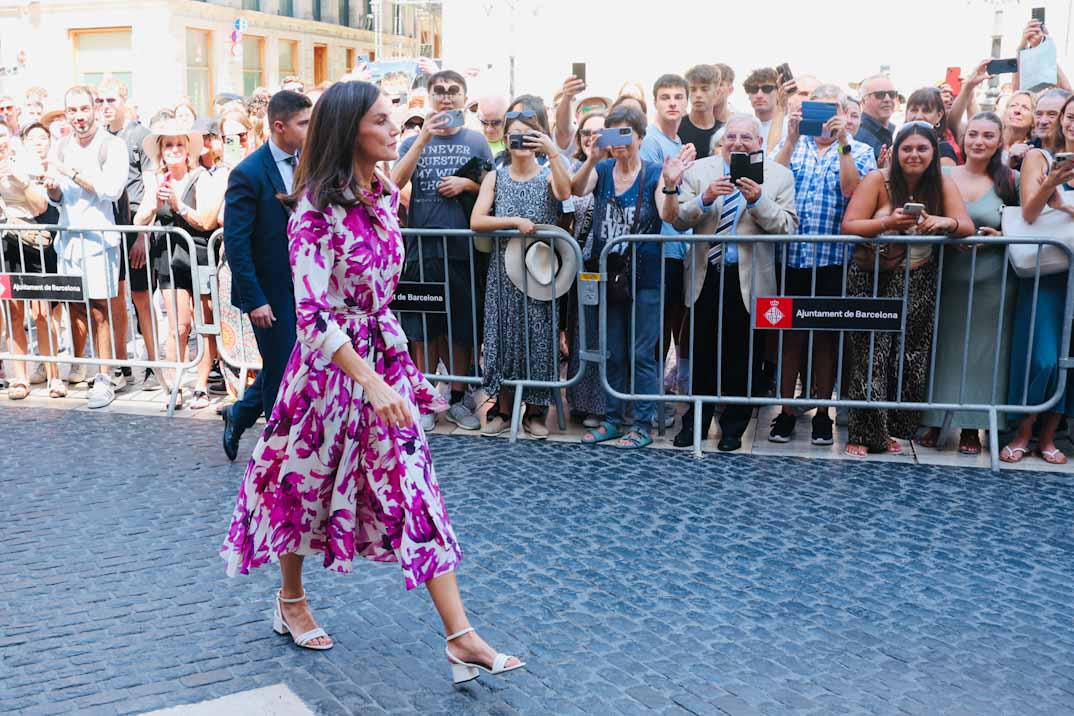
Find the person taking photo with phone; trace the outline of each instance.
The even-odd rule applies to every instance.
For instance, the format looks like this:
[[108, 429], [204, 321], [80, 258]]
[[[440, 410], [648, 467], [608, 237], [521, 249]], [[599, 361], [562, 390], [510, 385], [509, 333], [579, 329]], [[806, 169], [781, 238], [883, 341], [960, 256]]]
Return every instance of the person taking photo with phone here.
[[[621, 106], [608, 113], [602, 135], [572, 178], [572, 191], [575, 196], [593, 195], [593, 255], [599, 257], [606, 245], [621, 236], [660, 233], [658, 205], [664, 184], [661, 165], [641, 160], [640, 151], [647, 129], [646, 117], [632, 106]], [[659, 388], [657, 349], [660, 339], [659, 331], [661, 254], [660, 244], [652, 242], [614, 244], [608, 252], [607, 373], [609, 385], [621, 392], [655, 395]], [[614, 441], [614, 446], [623, 449], [644, 448], [652, 443], [650, 430], [656, 411], [652, 401], [633, 402], [633, 425], [627, 424], [628, 401], [608, 395], [606, 420], [582, 435], [582, 443], [595, 444]]]
[[[497, 400], [487, 413], [482, 435], [496, 436], [510, 429], [513, 390], [502, 387], [503, 379], [556, 381], [559, 362], [558, 326], [553, 323], [553, 301], [559, 297], [545, 293], [542, 277], [532, 276], [522, 283], [526, 293], [516, 284], [519, 273], [527, 271], [531, 254], [569, 251], [561, 241], [559, 247], [531, 244], [518, 238], [493, 240], [484, 305], [484, 390]], [[471, 221], [472, 230], [480, 233], [514, 229], [531, 235], [539, 225], [553, 225], [558, 217], [560, 203], [571, 196], [570, 176], [546, 125], [538, 118], [509, 113], [506, 128], [508, 147], [504, 165], [485, 175]], [[546, 415], [554, 397], [549, 389], [525, 388], [521, 397], [527, 408], [521, 426], [532, 438], [547, 438]], [[553, 258], [549, 279], [556, 284], [556, 268], [561, 262]], [[548, 158], [543, 166], [537, 163], [538, 152]], [[524, 251], [511, 251], [522, 241]], [[513, 256], [515, 266], [505, 263]]]
[[[456, 175], [471, 159], [491, 164], [493, 156], [484, 136], [463, 126], [462, 111], [466, 104], [466, 80], [454, 70], [443, 70], [431, 76], [428, 85], [433, 111], [427, 118], [419, 134], [403, 142], [392, 170], [392, 181], [401, 188], [411, 185], [408, 226], [419, 229], [470, 229], [470, 203], [461, 201], [463, 193], [476, 197], [480, 187], [474, 179]], [[426, 236], [406, 238], [406, 259], [403, 274], [405, 281], [446, 282], [451, 295], [450, 340], [447, 320], [440, 314], [403, 313], [401, 321], [419, 369], [433, 374], [441, 360], [453, 376], [473, 373], [478, 341], [477, 327], [474, 323], [475, 286], [471, 278], [471, 246], [465, 239]], [[464, 430], [480, 430], [480, 420], [465, 403], [465, 384], [454, 381], [451, 385], [451, 404], [445, 418]], [[429, 432], [435, 427], [436, 415], [426, 412], [421, 418], [423, 428]]]
[[[787, 140], [778, 148], [774, 161], [790, 169], [795, 178], [795, 192], [800, 234], [818, 236], [839, 234], [844, 212], [861, 179], [877, 167], [871, 147], [853, 139], [846, 125], [847, 104], [838, 86], [827, 84], [814, 89], [810, 101], [835, 106], [835, 115], [825, 123], [820, 136], [801, 136], [802, 110], [800, 106], [789, 115]], [[784, 267], [782, 294], [788, 296], [813, 296], [836, 297], [844, 295], [844, 264], [846, 244], [838, 242], [803, 242], [782, 244], [777, 261]], [[808, 332], [783, 331], [783, 354], [779, 396], [793, 399], [799, 375], [803, 386], [813, 386], [817, 398], [830, 399], [835, 385], [839, 344], [836, 332], [813, 331], [812, 352], [807, 360]], [[768, 439], [773, 442], [790, 442], [798, 415], [791, 406], [785, 406], [773, 421]], [[828, 408], [818, 407], [812, 421], [812, 445], [829, 445], [833, 444], [833, 430]]]
[[[879, 401], [923, 401], [926, 396], [932, 341], [937, 279], [933, 246], [867, 242], [856, 245], [847, 276], [847, 296], [904, 299], [905, 312], [901, 346], [899, 332], [849, 332], [851, 364], [845, 393], [849, 399]], [[869, 238], [890, 235], [938, 235], [962, 238], [976, 232], [955, 181], [941, 173], [938, 140], [933, 127], [926, 122], [913, 122], [904, 126], [895, 138], [890, 169], [870, 172], [850, 199], [841, 227], [843, 234]], [[850, 408], [848, 441], [844, 452], [860, 458], [870, 452], [900, 454], [903, 447], [896, 438], [911, 439], [921, 418], [918, 411]]]
[[[685, 168], [677, 159], [664, 171], [668, 191], [661, 198], [661, 217], [681, 230], [692, 229], [697, 234], [727, 237], [720, 241], [692, 243], [684, 268], [684, 303], [694, 311], [686, 314], [695, 349], [691, 357], [692, 395], [756, 396], [759, 392], [748, 384], [751, 367], [755, 385], [760, 382], [764, 342], [758, 334], [751, 343], [750, 318], [756, 297], [774, 295], [777, 286], [774, 250], [772, 243], [735, 243], [734, 235], [795, 234], [798, 228], [793, 174], [785, 167], [767, 159], [762, 162], [761, 182], [747, 176], [737, 177], [731, 169], [736, 159], [745, 158], [747, 165], [761, 156], [761, 126], [757, 119], [749, 115], [732, 115], [725, 127], [721, 151]], [[719, 451], [738, 450], [753, 411], [749, 406], [727, 404], [720, 416]], [[716, 408], [712, 402], [703, 404], [701, 417], [688, 410], [673, 444], [677, 447], [694, 446], [694, 426], [699, 419], [701, 439], [705, 440]]]
[[[1065, 271], [1044, 275], [1018, 279], [1007, 402], [1012, 405], [1041, 404], [1054, 394], [1060, 370], [1059, 357], [1062, 353], [1063, 320], [1067, 288], [1067, 275]], [[1068, 97], [1060, 108], [1050, 134], [1044, 138], [1044, 148], [1029, 150], [1023, 161], [1020, 185], [1022, 217], [1029, 224], [1036, 222], [1048, 207], [1073, 213], [1067, 196], [1074, 183], [1074, 97]], [[1068, 382], [1066, 390], [1056, 405], [1043, 414], [1028, 414], [1020, 418], [1014, 438], [1001, 450], [1000, 460], [1011, 463], [1020, 462], [1029, 451], [1029, 444], [1037, 427], [1037, 452], [1042, 459], [1051, 464], [1065, 464], [1069, 459], [1054, 443], [1061, 416], [1074, 416], [1074, 383]]]

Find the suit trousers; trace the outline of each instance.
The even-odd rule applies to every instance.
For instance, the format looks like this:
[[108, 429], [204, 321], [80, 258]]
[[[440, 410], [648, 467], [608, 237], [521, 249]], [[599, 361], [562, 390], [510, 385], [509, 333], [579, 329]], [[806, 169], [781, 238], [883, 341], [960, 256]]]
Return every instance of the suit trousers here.
[[252, 327], [262, 360], [262, 369], [251, 386], [247, 388], [242, 398], [231, 407], [231, 415], [237, 426], [244, 430], [252, 427], [260, 415], [270, 416], [278, 395], [282, 379], [297, 339], [295, 310], [292, 302], [272, 307], [277, 320], [268, 328]]
[[[714, 265], [709, 267], [700, 295], [694, 305], [693, 326], [693, 343], [691, 359], [692, 393], [696, 395], [711, 395], [746, 396], [749, 378], [750, 344], [750, 315], [742, 303], [738, 267], [734, 264], [726, 264], [723, 271]], [[746, 431], [752, 414], [752, 407], [743, 405], [727, 405], [719, 418], [721, 435], [739, 437]], [[715, 403], [704, 403], [702, 409], [702, 436], [707, 435], [715, 410]], [[755, 340], [752, 354], [754, 379], [759, 379], [763, 354], [761, 342]], [[683, 429], [692, 429], [694, 416], [693, 405], [683, 418]], [[717, 363], [721, 391], [717, 391]], [[721, 277], [723, 302], [721, 314], [720, 300]], [[720, 345], [717, 337], [723, 334]]]

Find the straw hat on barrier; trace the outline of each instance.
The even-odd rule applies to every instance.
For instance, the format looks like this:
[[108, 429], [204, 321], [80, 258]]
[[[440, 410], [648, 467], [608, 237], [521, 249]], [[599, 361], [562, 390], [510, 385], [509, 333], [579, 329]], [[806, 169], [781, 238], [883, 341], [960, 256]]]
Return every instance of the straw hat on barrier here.
[[[505, 267], [508, 278], [519, 290], [535, 300], [549, 301], [564, 295], [569, 289], [577, 274], [577, 257], [566, 240], [553, 241], [549, 239], [533, 237], [517, 237], [509, 240], [504, 255]], [[556, 227], [548, 225], [537, 225], [537, 230], [558, 231]]]

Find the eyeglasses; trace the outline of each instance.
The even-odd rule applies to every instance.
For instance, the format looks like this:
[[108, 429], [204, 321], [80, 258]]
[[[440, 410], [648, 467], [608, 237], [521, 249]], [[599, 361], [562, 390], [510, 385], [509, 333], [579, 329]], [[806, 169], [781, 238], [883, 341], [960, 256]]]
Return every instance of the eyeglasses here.
[[15, 110], [15, 105], [2, 105], [4, 106], [0, 106], [0, 112], [11, 112]]
[[241, 142], [246, 142], [248, 136], [248, 132], [243, 131], [245, 132], [229, 134], [225, 135], [225, 140], [233, 137], [238, 139]]
[[463, 94], [463, 90], [457, 86], [446, 87], [438, 86], [431, 89], [430, 94], [437, 97], [449, 97], [454, 98]]
[[103, 98], [99, 97], [94, 100], [96, 105], [102, 105], [106, 103], [110, 105], [114, 105], [118, 103], [118, 98], [114, 97]]
[[494, 120], [479, 120], [481, 124], [485, 127], [491, 128], [495, 128], [499, 127], [503, 125], [503, 120], [496, 119]]
[[777, 90], [777, 86], [773, 84], [763, 84], [759, 85], [751, 84], [745, 84], [744, 87], [746, 93], [750, 95], [757, 93], [759, 91], [765, 94], [771, 94]]
[[748, 144], [755, 141], [755, 137], [751, 134], [747, 133], [743, 134], [736, 134], [732, 133], [730, 134], [725, 134], [722, 140], [726, 143], [731, 143], [740, 142]]
[[882, 90], [868, 93], [866, 96], [870, 96], [874, 97], [878, 99], [888, 99], [895, 100], [898, 96], [898, 92], [894, 90]]
[[533, 119], [537, 116], [533, 110], [525, 109], [524, 110], [507, 112], [505, 117], [508, 121], [521, 118], [524, 119]]

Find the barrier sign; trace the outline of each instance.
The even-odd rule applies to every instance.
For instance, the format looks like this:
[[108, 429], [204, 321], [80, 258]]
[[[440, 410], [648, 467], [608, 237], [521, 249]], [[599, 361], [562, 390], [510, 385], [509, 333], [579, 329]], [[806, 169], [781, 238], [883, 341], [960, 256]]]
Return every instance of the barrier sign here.
[[393, 311], [413, 311], [437, 313], [447, 313], [445, 290], [445, 285], [440, 283], [400, 282], [395, 293], [395, 297], [390, 306]]
[[62, 276], [50, 274], [0, 274], [0, 300], [42, 300], [62, 302], [80, 302], [85, 300], [82, 276]]
[[757, 297], [754, 315], [755, 329], [805, 329], [897, 331], [902, 330], [903, 299], [874, 298], [832, 298], [828, 297], [806, 298], [776, 297]]

